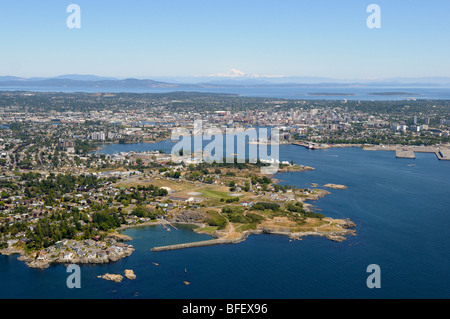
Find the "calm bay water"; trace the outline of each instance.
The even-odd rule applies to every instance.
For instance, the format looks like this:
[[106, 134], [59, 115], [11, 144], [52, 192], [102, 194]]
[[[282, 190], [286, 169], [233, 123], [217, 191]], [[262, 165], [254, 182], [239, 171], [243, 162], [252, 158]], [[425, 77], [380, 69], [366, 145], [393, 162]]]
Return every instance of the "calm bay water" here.
[[[313, 182], [321, 186], [327, 183], [346, 184], [348, 190], [331, 190], [331, 194], [313, 204], [326, 215], [335, 218], [349, 218], [357, 224], [357, 235], [341, 243], [336, 243], [323, 238], [313, 237], [291, 242], [288, 237], [269, 235], [256, 235], [237, 245], [216, 246], [155, 253], [150, 251], [151, 247], [210, 238], [194, 233], [188, 228], [167, 232], [160, 226], [125, 230], [124, 234], [131, 235], [136, 250], [130, 257], [108, 265], [82, 266], [82, 289], [71, 290], [66, 287], [67, 272], [64, 266], [60, 265], [44, 270], [29, 269], [14, 256], [0, 256], [0, 298], [264, 298], [450, 298], [450, 255], [448, 226], [450, 222], [450, 162], [438, 161], [434, 155], [418, 154], [416, 160], [398, 160], [392, 152], [371, 152], [353, 148], [309, 151], [293, 145], [282, 145], [280, 149], [281, 160], [293, 160], [297, 163], [315, 167], [316, 171], [277, 174], [282, 183], [306, 188]], [[104, 148], [105, 153], [128, 151], [163, 150], [169, 153], [173, 145], [170, 141], [155, 144], [109, 145]], [[105, 273], [123, 273], [124, 269], [133, 269], [137, 276], [135, 281], [124, 280], [121, 284], [107, 282], [96, 277]], [[368, 290], [366, 267], [371, 264], [378, 264], [381, 268], [381, 289]], [[186, 287], [182, 281], [188, 281], [192, 284]]]
[[[99, 92], [118, 93], [170, 93], [174, 91], [235, 94], [246, 97], [261, 97], [311, 100], [374, 100], [378, 101], [391, 100], [404, 100], [412, 98], [419, 99], [431, 99], [435, 100], [450, 99], [450, 87], [426, 86], [423, 87], [406, 85], [401, 87], [391, 86], [353, 86], [353, 87], [334, 85], [329, 86], [308, 86], [286, 87], [221, 87], [215, 88], [201, 87], [191, 88], [187, 87], [173, 88], [132, 88], [80, 87], [76, 88], [68, 87], [55, 88], [51, 87], [0, 87], [0, 91], [23, 91], [72, 93], [76, 92], [95, 93]], [[386, 92], [403, 94], [385, 95], [378, 95]]]

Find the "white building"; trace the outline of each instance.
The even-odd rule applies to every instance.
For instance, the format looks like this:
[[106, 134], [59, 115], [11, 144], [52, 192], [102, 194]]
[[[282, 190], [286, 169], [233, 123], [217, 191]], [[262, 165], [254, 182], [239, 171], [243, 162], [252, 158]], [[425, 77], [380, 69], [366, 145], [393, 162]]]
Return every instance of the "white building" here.
[[104, 132], [93, 132], [91, 135], [91, 139], [94, 140], [98, 140], [103, 141], [107, 138], [106, 137]]

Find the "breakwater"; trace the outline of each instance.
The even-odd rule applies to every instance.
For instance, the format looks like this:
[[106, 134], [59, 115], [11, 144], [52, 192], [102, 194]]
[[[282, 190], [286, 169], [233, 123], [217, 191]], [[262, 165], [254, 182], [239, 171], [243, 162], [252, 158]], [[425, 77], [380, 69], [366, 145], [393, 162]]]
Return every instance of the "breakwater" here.
[[450, 161], [450, 148], [446, 147], [422, 146], [403, 146], [393, 145], [389, 146], [383, 145], [372, 145], [370, 146], [368, 145], [363, 147], [364, 150], [373, 151], [380, 151], [378, 150], [387, 151], [394, 151], [396, 155], [396, 158], [413, 159], [417, 158], [415, 153], [427, 153], [434, 154], [439, 160], [446, 161]]
[[155, 247], [151, 249], [151, 251], [156, 252], [175, 250], [199, 247], [217, 245], [231, 244], [235, 244], [241, 242], [245, 240], [245, 238], [239, 238], [237, 239], [215, 239], [203, 241], [194, 242], [181, 244], [178, 244], [166, 246]]
[[446, 161], [450, 160], [450, 156], [448, 156], [449, 152], [448, 150], [437, 150], [433, 148], [421, 148], [417, 147], [419, 148], [403, 149], [397, 149], [396, 152], [396, 158], [401, 158], [414, 159], [416, 158], [415, 153], [428, 153], [435, 154], [436, 156], [439, 160]]
[[231, 239], [227, 238], [220, 238], [203, 241], [191, 242], [189, 243], [177, 244], [165, 246], [161, 246], [152, 248], [151, 251], [156, 252], [175, 250], [183, 249], [200, 247], [218, 245], [235, 244], [240, 243], [246, 240], [250, 235], [266, 233], [267, 234], [281, 235], [285, 235], [289, 236], [293, 234], [289, 231], [278, 231], [270, 229], [264, 228], [262, 229], [252, 230], [248, 230], [242, 233], [243, 234], [239, 237]]
[[216, 245], [235, 244], [243, 242], [251, 235], [262, 234], [266, 234], [287, 236], [292, 239], [299, 240], [303, 237], [308, 236], [314, 236], [325, 237], [336, 242], [344, 241], [346, 238], [343, 236], [351, 235], [355, 235], [355, 231], [349, 229], [357, 226], [352, 222], [346, 219], [341, 225], [343, 231], [327, 232], [323, 232], [316, 229], [315, 231], [297, 232], [292, 232], [288, 229], [278, 229], [266, 228], [266, 227], [255, 230], [249, 230], [244, 232], [240, 237], [231, 239], [225, 238], [221, 238], [203, 241], [194, 242], [164, 246], [155, 247], [150, 250], [156, 252], [176, 250]]
[[450, 152], [449, 150], [445, 151], [442, 150], [440, 151], [435, 152], [436, 155], [439, 160], [448, 161], [450, 161]]

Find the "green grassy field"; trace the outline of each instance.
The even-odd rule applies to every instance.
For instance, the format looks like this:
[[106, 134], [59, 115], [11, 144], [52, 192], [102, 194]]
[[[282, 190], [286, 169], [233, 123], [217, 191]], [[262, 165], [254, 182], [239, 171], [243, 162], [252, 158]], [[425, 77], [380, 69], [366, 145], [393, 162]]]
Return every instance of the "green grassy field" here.
[[202, 196], [213, 199], [224, 199], [224, 200], [228, 199], [233, 198], [231, 195], [230, 197], [228, 192], [208, 189], [203, 189], [198, 191], [202, 193]]
[[202, 233], [206, 233], [212, 235], [217, 229], [218, 231], [218, 227], [216, 226], [208, 226], [200, 229], [198, 229], [198, 232]]

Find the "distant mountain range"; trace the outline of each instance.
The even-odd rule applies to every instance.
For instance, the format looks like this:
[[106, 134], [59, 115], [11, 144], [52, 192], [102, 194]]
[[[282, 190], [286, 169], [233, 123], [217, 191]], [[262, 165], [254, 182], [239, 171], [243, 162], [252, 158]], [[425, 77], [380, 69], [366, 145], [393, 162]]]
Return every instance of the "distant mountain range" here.
[[35, 87], [44, 88], [48, 87], [61, 88], [65, 87], [74, 88], [152, 88], [156, 88], [158, 87], [163, 88], [178, 87], [180, 84], [174, 84], [145, 79], [142, 80], [138, 79], [121, 79], [100, 77], [93, 75], [63, 75], [58, 77], [46, 78], [23, 78], [7, 76], [0, 76], [0, 87], [20, 87]]
[[213, 88], [217, 87], [288, 87], [303, 86], [338, 87], [361, 86], [390, 86], [395, 87], [406, 86], [450, 86], [450, 77], [431, 77], [409, 78], [402, 77], [377, 80], [356, 79], [352, 80], [321, 77], [291, 77], [247, 74], [238, 70], [233, 69], [225, 73], [206, 76], [178, 77], [153, 77], [153, 79], [141, 78], [130, 78], [124, 79], [91, 75], [68, 74], [55, 77], [40, 77], [26, 78], [11, 76], [0, 76], [0, 87], [5, 88], [44, 88], [48, 87], [57, 88], [170, 88], [175, 89], [209, 87]]

